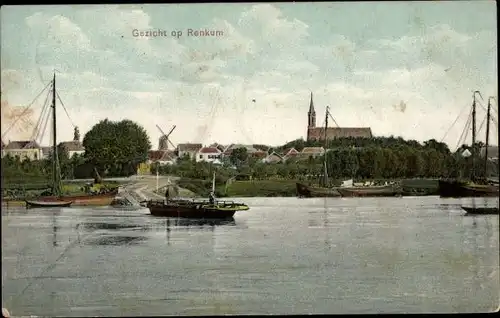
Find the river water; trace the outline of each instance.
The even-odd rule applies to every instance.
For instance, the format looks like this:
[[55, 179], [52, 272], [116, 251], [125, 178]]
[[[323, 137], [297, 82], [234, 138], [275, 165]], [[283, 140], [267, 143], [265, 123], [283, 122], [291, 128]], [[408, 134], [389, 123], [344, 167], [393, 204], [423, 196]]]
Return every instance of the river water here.
[[[26, 209], [2, 210], [2, 305], [14, 315], [65, 316], [211, 315], [226, 314], [308, 314], [489, 312], [497, 309], [500, 297], [499, 276], [499, 216], [464, 216], [459, 204], [471, 204], [470, 200], [442, 199], [435, 197], [410, 198], [314, 199], [279, 198], [253, 198], [243, 199], [252, 209], [235, 214], [234, 222], [203, 224], [149, 216], [147, 210], [119, 210], [107, 208], [66, 208], [58, 210]], [[498, 205], [496, 199], [476, 199], [476, 204]]]

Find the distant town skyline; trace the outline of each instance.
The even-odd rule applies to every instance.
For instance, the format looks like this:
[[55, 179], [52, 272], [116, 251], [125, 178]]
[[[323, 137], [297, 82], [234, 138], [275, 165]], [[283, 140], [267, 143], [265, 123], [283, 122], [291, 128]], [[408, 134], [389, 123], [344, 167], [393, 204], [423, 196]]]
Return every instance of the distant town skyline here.
[[[2, 136], [8, 127], [17, 106], [29, 104], [50, 80], [56, 69], [58, 92], [71, 118], [59, 107], [58, 141], [73, 139], [73, 123], [79, 127], [82, 137], [97, 122], [106, 118], [111, 120], [132, 119], [145, 128], [155, 150], [161, 134], [156, 125], [168, 132], [173, 125], [178, 126], [170, 137], [173, 143], [198, 142], [208, 146], [211, 142], [278, 145], [299, 138], [306, 138], [310, 92], [314, 93], [314, 102], [317, 114], [317, 126], [322, 126], [326, 105], [340, 127], [370, 127], [374, 136], [395, 136], [422, 141], [433, 138], [445, 142], [454, 150], [465, 125], [472, 100], [472, 91], [480, 90], [486, 107], [488, 96], [497, 96], [497, 41], [495, 1], [462, 1], [458, 2], [398, 2], [234, 4], [173, 4], [70, 6], [3, 6], [1, 12]], [[30, 129], [15, 128], [2, 140], [28, 139], [31, 134]], [[45, 96], [40, 96], [24, 126], [36, 123]], [[492, 127], [490, 138], [491, 144], [498, 144], [497, 127]], [[478, 127], [483, 119], [485, 111], [478, 105]], [[460, 117], [452, 129], [446, 134], [460, 112]], [[484, 127], [477, 139], [484, 141]], [[49, 144], [49, 132], [41, 144]], [[209, 36], [199, 36], [207, 30]]]

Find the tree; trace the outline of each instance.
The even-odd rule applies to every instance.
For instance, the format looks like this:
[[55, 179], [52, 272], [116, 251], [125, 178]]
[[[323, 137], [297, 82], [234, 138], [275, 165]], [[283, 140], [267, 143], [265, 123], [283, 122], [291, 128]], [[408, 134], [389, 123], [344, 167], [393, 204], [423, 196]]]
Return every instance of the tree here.
[[115, 122], [105, 119], [93, 126], [91, 130], [87, 132], [83, 140], [83, 145], [85, 148], [85, 158], [96, 167], [101, 172], [110, 172], [114, 175], [127, 176], [134, 174], [139, 163], [146, 161], [149, 149], [151, 149], [151, 143], [149, 137], [143, 127], [130, 120], [123, 120], [119, 122]]
[[231, 163], [237, 166], [246, 161], [248, 157], [248, 153], [246, 148], [242, 147], [241, 148], [237, 148], [232, 150], [230, 157], [230, 159]]

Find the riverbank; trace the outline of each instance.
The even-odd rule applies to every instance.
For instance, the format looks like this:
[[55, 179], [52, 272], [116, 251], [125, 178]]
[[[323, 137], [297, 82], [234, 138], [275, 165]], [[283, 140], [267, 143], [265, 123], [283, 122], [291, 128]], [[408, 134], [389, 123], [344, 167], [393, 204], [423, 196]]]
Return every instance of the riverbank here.
[[[9, 189], [2, 189], [2, 206], [25, 206], [25, 200], [33, 199], [41, 195], [41, 194], [45, 189], [40, 189], [36, 190], [31, 188], [28, 183], [25, 188]], [[64, 196], [78, 196], [86, 194], [84, 188], [88, 182], [86, 181], [73, 180], [69, 181], [63, 181], [61, 188], [61, 194]], [[99, 192], [102, 189], [108, 189], [123, 186], [131, 182], [127, 180], [128, 181], [110, 181], [94, 185], [89, 189], [95, 192]], [[88, 205], [102, 205], [101, 200], [91, 200], [85, 204]], [[110, 199], [104, 199], [105, 203]]]
[[[296, 196], [296, 183], [299, 180], [251, 180], [247, 181], [231, 181], [226, 184], [216, 186], [216, 197], [292, 197]], [[436, 195], [438, 190], [438, 181], [433, 179], [405, 179], [400, 181], [404, 192], [410, 195]], [[199, 196], [207, 196], [211, 189], [212, 183], [208, 180], [192, 179], [182, 178], [177, 181], [179, 186], [188, 190]], [[365, 182], [374, 180], [362, 180]]]

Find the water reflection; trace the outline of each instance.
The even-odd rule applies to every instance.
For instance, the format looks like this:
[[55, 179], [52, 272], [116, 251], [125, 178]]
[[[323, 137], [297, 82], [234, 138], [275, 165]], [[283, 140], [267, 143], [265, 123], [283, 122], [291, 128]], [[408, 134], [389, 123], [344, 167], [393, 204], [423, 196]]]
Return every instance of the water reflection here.
[[86, 223], [81, 223], [81, 225], [84, 229], [89, 231], [100, 230], [140, 230], [145, 231], [149, 230], [147, 225], [127, 224], [119, 223], [97, 222], [84, 222]]
[[53, 231], [52, 240], [52, 245], [53, 247], [57, 247], [58, 246], [57, 237], [57, 231], [59, 228], [56, 221], [57, 219], [56, 214], [58, 215], [60, 214], [56, 211], [55, 210], [52, 214], [52, 233]]
[[104, 235], [106, 236], [102, 236], [95, 238], [91, 238], [84, 241], [84, 245], [101, 246], [116, 246], [133, 245], [137, 245], [147, 240], [147, 238], [143, 236], [110, 236]]
[[216, 226], [235, 226], [236, 224], [235, 219], [233, 218], [217, 220], [215, 219], [196, 219], [174, 218], [168, 218], [170, 226], [193, 227]]

